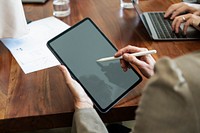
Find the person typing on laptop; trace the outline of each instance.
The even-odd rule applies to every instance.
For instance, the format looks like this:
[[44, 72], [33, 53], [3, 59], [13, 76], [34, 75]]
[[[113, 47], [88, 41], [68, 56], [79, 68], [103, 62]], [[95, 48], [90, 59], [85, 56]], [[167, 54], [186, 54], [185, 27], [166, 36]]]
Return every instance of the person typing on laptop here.
[[[136, 57], [129, 55], [132, 53], [139, 52], [148, 50], [145, 48], [141, 48], [133, 46], [128, 46], [119, 50], [115, 55], [115, 57], [123, 56], [123, 59], [121, 61], [121, 66], [125, 72], [129, 67], [129, 65], [137, 66], [141, 72], [145, 77], [149, 78], [148, 82], [144, 88], [142, 93], [142, 97], [137, 110], [136, 115], [136, 122], [135, 126], [134, 133], [162, 133], [160, 132], [169, 133], [181, 133], [185, 132], [190, 133], [199, 133], [200, 129], [200, 125], [199, 121], [200, 115], [200, 108], [199, 106], [200, 102], [199, 98], [200, 94], [200, 88], [199, 77], [197, 73], [200, 73], [200, 68], [199, 70], [200, 62], [200, 51], [195, 52], [190, 54], [179, 57], [175, 59], [171, 59], [168, 57], [164, 57], [160, 59], [155, 63], [154, 58], [150, 55], [140, 57]], [[74, 98], [75, 111], [73, 120], [72, 133], [87, 133], [91, 132], [102, 133], [106, 133], [108, 132], [105, 126], [96, 112], [93, 107], [93, 104], [83, 89], [75, 80], [71, 78], [70, 74], [67, 69], [63, 66], [58, 66], [62, 72], [66, 82]]]
[[174, 4], [172, 4], [166, 11], [164, 16], [165, 18], [169, 18], [173, 20], [172, 24], [172, 28], [177, 34], [179, 31], [181, 23], [185, 23], [184, 26], [183, 31], [185, 35], [187, 32], [188, 27], [191, 25], [195, 27], [196, 29], [200, 30], [200, 4], [194, 4], [182, 2]]
[[[150, 37], [154, 40], [175, 40], [173, 41], [180, 40], [191, 40], [200, 39], [200, 35], [198, 30], [192, 26], [190, 26], [186, 27], [187, 25], [185, 23], [185, 27], [184, 26], [184, 24], [180, 24], [180, 22], [182, 22], [187, 19], [185, 17], [181, 17], [181, 19], [178, 19], [179, 24], [176, 22], [177, 18], [173, 20], [173, 15], [171, 19], [165, 19], [169, 17], [170, 17], [170, 11], [168, 14], [168, 9], [166, 12], [162, 11], [144, 11], [144, 12], [140, 9], [140, 5], [136, 0], [132, 0], [132, 2], [134, 6], [136, 12], [140, 18], [146, 30]], [[187, 34], [185, 34], [186, 32], [186, 28], [187, 30]], [[196, 22], [195, 20], [194, 22]]]

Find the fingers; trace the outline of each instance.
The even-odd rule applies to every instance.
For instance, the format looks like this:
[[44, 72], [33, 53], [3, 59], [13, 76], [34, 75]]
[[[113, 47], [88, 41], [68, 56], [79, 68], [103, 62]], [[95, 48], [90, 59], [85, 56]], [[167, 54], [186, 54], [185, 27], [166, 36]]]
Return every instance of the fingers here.
[[58, 67], [62, 72], [63, 75], [65, 79], [65, 81], [70, 90], [74, 97], [75, 97], [79, 94], [76, 93], [76, 90], [75, 85], [76, 87], [75, 83], [76, 83], [72, 78], [68, 70], [67, 69], [64, 65], [59, 65]]
[[169, 9], [165, 12], [164, 17], [167, 18], [170, 16], [172, 16], [170, 15], [174, 12], [173, 9]]
[[183, 13], [187, 10], [187, 7], [183, 6], [179, 8], [173, 12], [170, 18], [171, 19], [173, 19], [179, 15]]
[[148, 49], [142, 48], [137, 47], [129, 45], [125, 47], [119, 50], [118, 49], [118, 53], [117, 51], [114, 56], [117, 57], [121, 56], [125, 53], [132, 53], [144, 51], [148, 51], [146, 50]]
[[173, 31], [175, 31], [176, 34], [177, 32], [178, 34], [179, 30], [181, 23], [186, 22], [188, 18], [188, 16], [186, 15], [182, 15], [177, 17], [176, 17], [172, 23], [172, 27]]
[[193, 24], [193, 21], [191, 17], [190, 19], [188, 19], [184, 25], [183, 31], [185, 35], [186, 35], [188, 27]]
[[129, 54], [125, 53], [123, 56], [123, 59], [130, 63], [130, 65], [135, 66], [139, 69], [142, 74], [147, 78], [151, 77], [154, 73], [153, 69], [154, 67], [155, 61], [151, 55], [148, 55], [139, 57], [139, 59], [134, 56], [133, 56]]
[[123, 55], [123, 59], [128, 62], [132, 65], [134, 65], [138, 67], [139, 65], [140, 67], [143, 61], [141, 61], [134, 56], [133, 56], [129, 54], [126, 53]]
[[128, 63], [132, 62], [131, 66], [132, 65], [137, 65], [135, 64], [138, 59], [135, 57], [135, 59], [131, 58], [134, 56], [125, 55], [124, 57], [124, 54], [130, 53], [134, 53], [138, 52], [147, 51], [147, 49], [145, 48], [141, 48], [129, 45], [121, 49], [117, 52], [116, 51], [115, 57], [123, 56], [123, 59], [120, 60], [120, 63], [123, 70], [124, 71], [126, 72], [128, 69], [129, 67], [130, 69], [130, 64]]
[[134, 56], [128, 55], [130, 54], [125, 53], [123, 56], [123, 59], [121, 60], [120, 61], [121, 66], [124, 72], [126, 72], [130, 67], [130, 63], [133, 67], [133, 65], [138, 66], [140, 65], [139, 60]]
[[58, 67], [62, 72], [62, 73], [66, 80], [67, 84], [70, 84], [73, 79], [72, 78], [69, 72], [65, 66], [63, 65], [59, 65]]
[[125, 73], [128, 69], [128, 65], [126, 61], [122, 59], [120, 61], [121, 67]]
[[70, 91], [72, 94], [74, 98], [74, 104], [76, 109], [87, 108], [93, 108], [93, 104], [91, 100], [87, 95], [84, 90], [80, 85], [79, 83], [72, 79], [72, 78], [69, 72], [65, 66], [61, 65], [57, 67], [62, 71], [63, 76], [65, 77], [66, 83], [70, 90]]
[[185, 14], [187, 15], [183, 15], [176, 17], [172, 23], [172, 28], [177, 34], [179, 31], [181, 23], [184, 23], [183, 31], [185, 35], [186, 35], [188, 27], [191, 25], [192, 25], [198, 29], [196, 26], [196, 24], [197, 26], [199, 21], [200, 23], [200, 17], [196, 15], [192, 14]]
[[171, 16], [174, 11], [178, 8], [178, 5], [176, 4], [174, 4], [170, 6], [166, 11], [164, 16], [165, 18]]
[[173, 19], [180, 14], [186, 11], [188, 7], [189, 6], [182, 2], [180, 3], [174, 4], [169, 7], [165, 13], [164, 17], [166, 18], [170, 16], [171, 16], [170, 19]]
[[166, 17], [164, 18], [170, 17], [170, 19], [173, 19], [178, 16], [182, 14], [187, 12], [190, 13], [196, 13], [194, 14], [199, 15], [200, 13], [198, 10], [200, 6], [197, 4], [191, 4], [183, 2], [179, 2], [181, 3], [177, 3], [170, 6], [165, 13], [164, 17]]

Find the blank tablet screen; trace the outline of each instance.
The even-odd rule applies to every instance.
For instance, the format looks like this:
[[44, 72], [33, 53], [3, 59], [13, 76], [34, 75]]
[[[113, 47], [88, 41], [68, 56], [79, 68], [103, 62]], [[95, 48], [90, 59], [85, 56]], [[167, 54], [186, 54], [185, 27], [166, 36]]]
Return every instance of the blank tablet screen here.
[[119, 60], [103, 62], [96, 62], [96, 60], [100, 58], [105, 57], [113, 56], [116, 52], [116, 50], [111, 43], [92, 21], [91, 19], [87, 18], [77, 24], [73, 26], [54, 38], [49, 41], [47, 45], [61, 63], [65, 65], [68, 69], [72, 75], [81, 85], [97, 107], [101, 112], [106, 112], [113, 106], [142, 80], [140, 76], [133, 68], [124, 73], [120, 66], [120, 62]]

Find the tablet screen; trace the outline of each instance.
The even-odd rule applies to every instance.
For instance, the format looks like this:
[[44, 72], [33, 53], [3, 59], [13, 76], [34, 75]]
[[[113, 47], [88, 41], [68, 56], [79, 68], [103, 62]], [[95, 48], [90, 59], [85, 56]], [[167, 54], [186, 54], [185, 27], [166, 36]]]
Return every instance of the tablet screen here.
[[116, 52], [116, 48], [112, 44], [98, 28], [91, 19], [87, 18], [77, 24], [71, 27], [59, 35], [49, 41], [47, 45], [61, 63], [65, 65], [68, 69], [72, 75], [81, 85], [97, 107], [101, 112], [106, 112], [112, 107], [142, 80], [140, 75], [133, 69], [131, 69], [126, 72], [124, 72], [120, 66], [120, 62], [119, 60], [103, 62], [97, 62], [96, 60], [100, 58], [105, 57], [113, 56]]

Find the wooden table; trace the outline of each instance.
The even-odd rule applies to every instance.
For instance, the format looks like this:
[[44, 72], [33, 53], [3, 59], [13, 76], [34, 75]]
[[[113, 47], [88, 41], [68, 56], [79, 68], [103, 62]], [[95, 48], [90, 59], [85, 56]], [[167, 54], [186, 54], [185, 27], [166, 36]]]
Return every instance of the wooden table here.
[[[64, 82], [63, 76], [57, 67], [50, 68], [25, 75], [14, 58], [5, 46], [0, 42], [0, 132], [11, 132], [31, 130], [50, 128], [69, 126], [71, 126], [72, 119], [74, 110], [72, 97]], [[106, 35], [117, 48], [121, 48], [129, 44], [150, 49], [155, 49], [159, 52], [153, 56], [157, 59], [163, 56], [168, 56], [172, 58], [188, 53], [195, 50], [200, 49], [199, 41], [152, 41], [146, 31], [134, 9], [129, 10], [121, 9], [120, 6], [119, 0], [70, 0], [71, 12], [70, 16], [60, 19], [71, 26], [86, 17], [90, 17]], [[144, 78], [143, 82], [140, 84], [124, 98], [112, 109], [108, 113], [104, 114], [99, 113], [104, 122], [108, 123], [112, 122], [130, 120], [134, 120], [135, 114], [141, 91], [147, 80]], [[52, 16], [52, 0], [50, 0], [44, 4], [24, 4], [25, 12], [27, 19], [34, 21], [47, 17]], [[179, 0], [141, 0], [139, 3], [143, 11], [166, 10], [168, 6], [175, 2], [179, 2]]]

